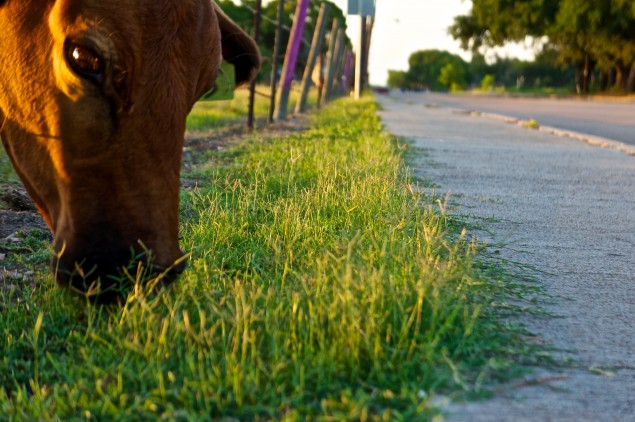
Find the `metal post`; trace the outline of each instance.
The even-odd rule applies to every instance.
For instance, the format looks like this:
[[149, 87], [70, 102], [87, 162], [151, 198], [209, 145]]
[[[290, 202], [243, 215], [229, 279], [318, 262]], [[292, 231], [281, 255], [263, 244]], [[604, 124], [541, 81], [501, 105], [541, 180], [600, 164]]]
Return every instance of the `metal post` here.
[[365, 16], [360, 15], [360, 25], [356, 56], [355, 86], [355, 99], [359, 100], [361, 98], [362, 90], [363, 56], [364, 46]]
[[373, 30], [374, 29], [375, 17], [370, 15], [367, 19], [364, 40], [364, 54], [363, 77], [363, 86], [369, 86], [369, 76], [368, 72], [370, 48]]
[[281, 78], [280, 95], [278, 96], [275, 117], [276, 120], [282, 120], [286, 118], [288, 107], [289, 96], [292, 82], [293, 82], [295, 68], [305, 25], [308, 8], [310, 0], [298, 0], [296, 6], [296, 11], [283, 66]]
[[284, 8], [285, 0], [279, 0], [277, 15], [277, 27], [275, 37], [275, 42], [274, 51], [272, 57], [271, 91], [269, 112], [268, 119], [268, 123], [273, 123], [276, 97], [278, 72], [278, 57], [280, 54]]
[[[249, 130], [254, 130], [254, 125], [255, 94], [256, 88], [256, 80], [254, 79], [250, 84], [249, 106], [247, 126]], [[253, 34], [254, 41], [258, 44], [260, 36], [260, 28], [262, 13], [262, 0], [256, 0], [256, 7], [254, 15]]]
[[326, 20], [328, 15], [329, 5], [328, 3], [322, 3], [319, 14], [313, 38], [308, 60], [305, 69], [301, 87], [301, 92], [295, 109], [295, 113], [303, 113], [306, 108], [306, 103], [309, 90], [311, 85], [313, 70], [316, 64], [317, 58], [320, 53], [325, 32]]

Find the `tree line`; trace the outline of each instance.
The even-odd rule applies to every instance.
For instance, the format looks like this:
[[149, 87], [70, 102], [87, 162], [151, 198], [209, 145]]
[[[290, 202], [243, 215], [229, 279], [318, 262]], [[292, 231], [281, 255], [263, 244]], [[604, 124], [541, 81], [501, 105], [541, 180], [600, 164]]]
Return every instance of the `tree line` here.
[[414, 52], [409, 59], [409, 67], [408, 71], [389, 70], [388, 83], [389, 87], [413, 90], [456, 91], [477, 87], [488, 90], [501, 86], [519, 90], [527, 90], [551, 88], [558, 88], [570, 86], [573, 79], [573, 72], [570, 68], [564, 67], [557, 62], [556, 54], [553, 50], [547, 49], [536, 56], [535, 61], [524, 61], [516, 59], [497, 57], [493, 63], [487, 63], [483, 55], [475, 53], [469, 63], [459, 56], [446, 51], [434, 50], [425, 50]]
[[587, 94], [591, 89], [610, 90], [618, 92], [635, 92], [635, 0], [473, 0], [473, 5], [469, 14], [457, 17], [449, 32], [462, 43], [462, 48], [477, 51], [482, 47], [500, 46], [510, 41], [524, 41], [527, 36], [544, 43], [544, 48], [555, 53], [558, 62], [573, 67], [575, 74], [575, 85], [578, 93]]

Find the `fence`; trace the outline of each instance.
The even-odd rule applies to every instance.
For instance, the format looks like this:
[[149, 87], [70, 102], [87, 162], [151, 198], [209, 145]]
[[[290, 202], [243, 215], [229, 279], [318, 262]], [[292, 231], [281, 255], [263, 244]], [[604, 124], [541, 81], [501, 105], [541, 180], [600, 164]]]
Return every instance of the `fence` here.
[[[311, 86], [315, 85], [318, 90], [318, 108], [326, 101], [330, 101], [350, 92], [356, 79], [360, 80], [360, 87], [367, 79], [367, 59], [370, 42], [369, 32], [372, 28], [372, 24], [363, 26], [368, 35], [360, 41], [362, 54], [361, 60], [358, 53], [354, 54], [350, 46], [350, 41], [346, 35], [344, 23], [331, 11], [337, 7], [329, 1], [311, 0], [296, 0], [293, 23], [291, 27], [284, 25], [286, 1], [279, 0], [277, 6], [277, 19], [273, 20], [262, 13], [262, 0], [257, 0], [252, 8], [243, 1], [241, 6], [250, 10], [253, 16], [253, 36], [257, 43], [260, 41], [261, 27], [263, 21], [276, 24], [275, 40], [272, 46], [271, 62], [270, 93], [258, 92], [256, 82], [251, 83], [247, 126], [253, 130], [255, 122], [254, 109], [256, 95], [269, 97], [268, 124], [286, 119], [289, 113], [288, 106], [296, 74], [302, 74], [297, 92], [298, 99], [295, 105], [294, 113], [298, 114], [306, 112], [308, 94]], [[305, 34], [307, 14], [312, 3], [321, 5], [313, 34]], [[298, 59], [301, 45], [309, 46], [309, 51], [306, 57], [304, 69], [298, 69]], [[361, 77], [353, 75], [354, 63], [360, 63], [364, 70]], [[289, 32], [289, 40], [283, 55], [282, 48], [283, 31]], [[325, 31], [330, 25], [331, 31]], [[283, 62], [281, 70], [279, 66]]]

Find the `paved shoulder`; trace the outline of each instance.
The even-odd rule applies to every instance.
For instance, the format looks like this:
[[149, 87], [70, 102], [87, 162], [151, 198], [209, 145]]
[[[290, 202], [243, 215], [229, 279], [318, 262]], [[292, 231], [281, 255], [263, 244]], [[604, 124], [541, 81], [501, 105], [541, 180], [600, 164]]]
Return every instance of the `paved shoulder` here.
[[506, 258], [544, 270], [542, 279], [549, 294], [560, 299], [549, 309], [560, 318], [528, 318], [529, 328], [558, 348], [570, 351], [577, 364], [561, 371], [541, 370], [534, 374], [538, 383], [521, 383], [489, 401], [450, 406], [451, 421], [635, 421], [635, 157], [497, 121], [456, 113], [448, 109], [431, 107], [423, 102], [405, 102], [383, 96], [380, 100], [383, 121], [393, 133], [410, 138], [414, 147], [426, 151], [410, 163], [416, 174], [430, 179], [452, 194], [463, 206], [459, 212], [487, 219], [495, 241], [503, 241], [508, 246], [502, 251]]

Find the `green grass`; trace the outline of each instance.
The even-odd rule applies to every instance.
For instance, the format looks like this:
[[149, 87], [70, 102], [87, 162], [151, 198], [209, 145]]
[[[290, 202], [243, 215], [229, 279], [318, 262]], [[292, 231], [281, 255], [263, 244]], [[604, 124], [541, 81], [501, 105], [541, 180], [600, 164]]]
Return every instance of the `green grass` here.
[[506, 94], [523, 96], [538, 97], [558, 96], [562, 97], [573, 96], [575, 95], [575, 89], [572, 87], [535, 87], [537, 88], [528, 87], [518, 88], [514, 86], [512, 87], [496, 86], [491, 90], [478, 88], [470, 90], [469, 92], [477, 94]]
[[427, 420], [437, 412], [430, 403], [435, 394], [479, 394], [483, 386], [515, 374], [518, 360], [529, 355], [520, 329], [500, 320], [499, 305], [509, 292], [501, 269], [481, 260], [476, 244], [462, 234], [459, 223], [440, 212], [435, 198], [426, 197], [413, 186], [402, 158], [404, 146], [383, 131], [373, 100], [367, 98], [362, 101], [340, 100], [318, 113], [308, 131], [271, 139], [252, 137], [196, 171], [197, 178], [206, 180], [202, 187], [182, 194], [182, 245], [192, 255], [188, 271], [175, 286], [152, 295], [138, 289], [121, 308], [91, 307], [55, 288], [49, 277], [43, 277], [16, 301], [7, 290], [0, 299], [0, 414], [14, 420], [223, 420]]
[[[248, 92], [245, 88], [236, 91], [234, 100], [228, 101], [201, 101], [196, 103], [188, 117], [186, 126], [188, 131], [203, 131], [217, 129], [221, 127], [236, 123], [242, 123], [245, 119], [245, 111], [248, 106]], [[266, 116], [268, 108], [268, 100], [262, 97], [256, 99], [256, 103], [255, 111], [257, 116]], [[258, 87], [261, 91], [265, 87]]]
[[[229, 125], [238, 123], [242, 124], [246, 118], [246, 112], [249, 102], [249, 92], [246, 87], [235, 91], [235, 98], [230, 101], [201, 101], [196, 103], [188, 117], [186, 126], [188, 131], [202, 132], [217, 129]], [[265, 120], [269, 110], [270, 102], [270, 98], [266, 96], [271, 92], [269, 86], [258, 85], [256, 89], [258, 94], [255, 98], [255, 105], [254, 110], [256, 118], [261, 120]], [[293, 114], [299, 94], [298, 89], [291, 91], [289, 106], [288, 105], [289, 114]], [[317, 102], [317, 91], [314, 89], [309, 92], [307, 103], [309, 107], [315, 106]]]
[[8, 183], [6, 182], [14, 183], [18, 181], [17, 176], [13, 170], [10, 160], [1, 144], [0, 147], [0, 183]]

